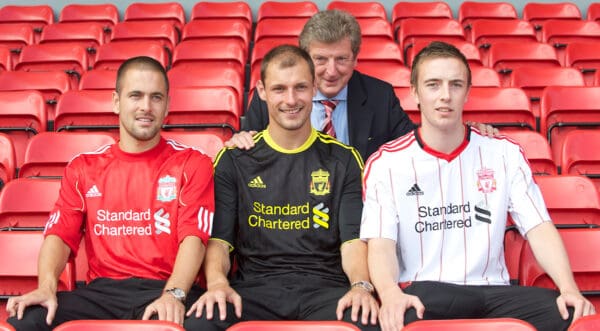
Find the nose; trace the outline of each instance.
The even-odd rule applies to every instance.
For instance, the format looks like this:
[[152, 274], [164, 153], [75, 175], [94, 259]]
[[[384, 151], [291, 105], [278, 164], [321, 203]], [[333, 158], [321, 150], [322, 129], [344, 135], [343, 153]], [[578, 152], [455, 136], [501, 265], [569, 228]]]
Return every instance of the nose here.
[[325, 66], [326, 73], [329, 75], [334, 75], [336, 71], [336, 67], [335, 60], [334, 58], [329, 58], [326, 63]]
[[151, 96], [143, 96], [145, 97], [141, 98], [139, 105], [140, 109], [144, 111], [149, 111], [151, 108], [150, 103], [151, 105]]
[[285, 103], [288, 105], [295, 105], [296, 101], [296, 94], [293, 88], [289, 88], [286, 93], [285, 96]]
[[450, 99], [450, 88], [449, 84], [442, 84], [442, 86], [440, 92], [440, 99], [447, 101]]

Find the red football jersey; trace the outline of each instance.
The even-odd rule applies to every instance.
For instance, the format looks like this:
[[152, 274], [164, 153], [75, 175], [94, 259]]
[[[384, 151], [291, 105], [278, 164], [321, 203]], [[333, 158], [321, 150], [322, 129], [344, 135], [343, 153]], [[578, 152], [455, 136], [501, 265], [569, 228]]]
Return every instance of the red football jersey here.
[[211, 231], [214, 208], [213, 171], [211, 159], [198, 151], [170, 140], [161, 139], [157, 146], [145, 152], [133, 154], [122, 151], [117, 144], [106, 146], [94, 152], [81, 154], [74, 158], [65, 169], [59, 197], [46, 225], [45, 235], [58, 235], [76, 255], [82, 235], [84, 237], [89, 264], [88, 281], [101, 277], [120, 279], [135, 277], [166, 280], [171, 275], [180, 243], [186, 236], [197, 236], [206, 244]]

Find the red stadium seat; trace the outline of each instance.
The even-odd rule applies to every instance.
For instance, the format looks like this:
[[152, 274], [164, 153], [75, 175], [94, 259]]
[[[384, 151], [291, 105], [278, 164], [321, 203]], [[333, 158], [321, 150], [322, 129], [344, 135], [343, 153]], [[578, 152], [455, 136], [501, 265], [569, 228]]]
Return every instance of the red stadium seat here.
[[392, 10], [392, 26], [395, 32], [399, 28], [401, 21], [408, 18], [428, 18], [453, 19], [452, 10], [446, 2], [439, 1], [417, 2], [400, 1], [395, 4]]
[[373, 63], [367, 62], [359, 62], [356, 67], [356, 70], [368, 75], [378, 78], [387, 82], [391, 84], [394, 88], [399, 87], [410, 87], [410, 69], [406, 68], [404, 65], [399, 63], [395, 64], [391, 64], [384, 66], [373, 65]]
[[[52, 179], [39, 179], [19, 178], [8, 182], [4, 188], [0, 192], [0, 229], [13, 228], [29, 229], [32, 228], [39, 230], [43, 229], [58, 197], [60, 186], [60, 181]], [[0, 230], [0, 234], [5, 233]]]
[[525, 239], [523, 237], [517, 229], [509, 213], [508, 217], [507, 226], [504, 237], [504, 255], [505, 263], [509, 276], [511, 285], [518, 285], [520, 255], [523, 248]]
[[69, 22], [97, 22], [102, 24], [104, 30], [109, 37], [113, 26], [119, 22], [119, 13], [118, 9], [114, 4], [108, 3], [102, 4], [68, 4], [64, 6], [60, 13], [59, 20], [60, 23]]
[[361, 29], [362, 40], [367, 41], [371, 39], [380, 39], [394, 41], [394, 35], [391, 26], [389, 22], [383, 19], [379, 18], [358, 18], [357, 21]]
[[19, 49], [25, 46], [29, 45], [34, 44], [34, 34], [33, 29], [30, 25], [22, 23], [13, 23], [9, 24], [0, 24], [0, 45], [14, 49]]
[[297, 39], [301, 32], [308, 18], [303, 17], [301, 18], [272, 18], [264, 19], [257, 23], [254, 35], [254, 42], [256, 43], [264, 39], [273, 39], [285, 37]]
[[480, 123], [488, 123], [497, 127], [518, 128], [522, 128], [534, 130], [536, 125], [535, 118], [530, 109], [530, 105], [529, 100], [526, 95], [521, 89], [514, 88], [471, 87], [468, 99], [464, 106], [463, 114], [463, 118], [468, 121], [472, 121]]
[[595, 72], [594, 79], [594, 84], [592, 85], [596, 86], [600, 86], [600, 70], [599, 70]]
[[[558, 229], [565, 247], [576, 282], [582, 294], [596, 304], [600, 303], [600, 228], [587, 228], [583, 229]], [[519, 277], [520, 285], [529, 286], [534, 286], [557, 289], [551, 278], [543, 271], [536, 261], [528, 242], [526, 243], [521, 255], [520, 264], [520, 275]]]
[[600, 131], [596, 130], [573, 130], [566, 135], [562, 145], [561, 174], [573, 174], [586, 176], [592, 179], [600, 193], [600, 155], [598, 152], [600, 149]]
[[543, 195], [548, 210], [553, 223], [559, 227], [591, 227], [600, 225], [600, 200], [597, 189], [589, 178], [577, 175], [559, 175], [557, 176], [537, 176], [535, 179]]
[[415, 43], [420, 40], [425, 41], [434, 41], [434, 40], [447, 42], [458, 41], [464, 41], [466, 40], [462, 26], [455, 20], [451, 19], [410, 18], [406, 18], [400, 23], [400, 27], [397, 33], [397, 39], [403, 51], [405, 51]]
[[[588, 316], [584, 316], [578, 319], [572, 323], [568, 330], [569, 331], [595, 331], [600, 329], [600, 315], [590, 315]], [[596, 302], [596, 307], [598, 307], [598, 302]]]
[[367, 64], [371, 66], [380, 66], [385, 67], [389, 65], [403, 65], [401, 50], [395, 42], [388, 40], [382, 40], [374, 39], [372, 40], [363, 40], [359, 54], [357, 56], [357, 62], [365, 65]]
[[[263, 57], [273, 48], [279, 45], [286, 44], [298, 45], [298, 37], [290, 37], [289, 39], [281, 38], [273, 38], [263, 39], [259, 41], [254, 43], [250, 57], [250, 69], [251, 77], [258, 77], [260, 71], [260, 67]], [[254, 86], [252, 80], [249, 88], [252, 89]]]
[[557, 175], [557, 167], [553, 159], [550, 147], [545, 137], [538, 132], [525, 130], [515, 130], [513, 131], [508, 131], [504, 134], [518, 143], [522, 148], [534, 175]]
[[367, 1], [363, 2], [335, 1], [332, 1], [327, 5], [327, 9], [330, 10], [335, 9], [344, 11], [349, 13], [353, 15], [356, 19], [365, 18], [380, 18], [384, 20], [387, 20], [386, 10], [382, 4], [378, 2], [371, 2]]
[[173, 60], [172, 67], [185, 66], [192, 64], [217, 65], [234, 69], [243, 74], [244, 72], [246, 60], [246, 49], [244, 43], [238, 39], [196, 39], [181, 42], [175, 49], [173, 56]]
[[168, 22], [142, 21], [127, 21], [118, 23], [114, 26], [112, 36], [111, 42], [125, 41], [125, 42], [148, 41], [158, 41], [172, 53], [175, 46], [179, 41], [179, 37], [176, 28]]
[[14, 70], [29, 71], [45, 71], [58, 70], [66, 72], [71, 76], [72, 86], [75, 87], [78, 85], [81, 74], [88, 69], [88, 58], [86, 50], [82, 46], [59, 43], [30, 45], [23, 48], [20, 53], [18, 62], [14, 64]]
[[229, 128], [233, 132], [239, 130], [239, 122], [242, 112], [241, 106], [238, 101], [238, 97], [233, 89], [226, 87], [197, 87], [193, 88], [173, 88], [170, 92], [170, 98], [169, 113], [164, 122], [163, 128], [168, 129], [190, 129], [213, 128]]
[[15, 152], [13, 143], [10, 137], [6, 134], [0, 133], [0, 190], [9, 181], [15, 178], [16, 161], [15, 156]]
[[307, 330], [322, 331], [357, 331], [361, 329], [349, 323], [341, 321], [248, 321], [246, 322], [238, 322], [226, 330], [231, 331], [303, 331]]
[[121, 63], [132, 57], [145, 55], [153, 58], [162, 64], [166, 69], [170, 65], [168, 51], [162, 46], [160, 42], [154, 41], [139, 41], [135, 42], [129, 41], [121, 41], [119, 42], [111, 42], [103, 45], [99, 48], [93, 68], [94, 69], [113, 70], [117, 70]]
[[579, 70], [583, 73], [587, 86], [593, 86], [593, 74], [600, 71], [600, 43], [588, 42], [574, 42], [569, 44], [566, 46], [565, 53], [564, 66], [573, 67]]
[[0, 8], [0, 22], [5, 23], [24, 23], [31, 26], [36, 34], [34, 38], [34, 42], [37, 42], [39, 35], [42, 31], [43, 27], [48, 24], [52, 24], [54, 21], [53, 9], [48, 5], [6, 5]]
[[100, 45], [104, 44], [104, 31], [101, 23], [93, 22], [80, 22], [76, 23], [59, 23], [51, 24], [45, 27], [40, 38], [40, 44], [56, 43], [78, 45], [84, 48], [88, 54], [88, 65], [92, 65], [97, 50]]
[[[483, 64], [480, 53], [479, 49], [473, 44], [464, 40], [449, 40], [448, 42], [457, 47], [466, 58], [472, 69], [475, 67], [483, 66]], [[406, 56], [405, 61], [408, 67], [412, 67], [412, 63], [414, 59], [418, 52], [427, 46], [432, 40], [424, 40], [422, 41], [416, 41], [406, 52]]]
[[529, 22], [522, 20], [481, 19], [471, 23], [470, 34], [470, 41], [476, 45], [483, 48], [491, 44], [503, 41], [512, 42], [537, 42], [536, 33], [533, 26]]
[[540, 101], [543, 90], [546, 86], [585, 86], [583, 75], [577, 70], [572, 68], [556, 67], [546, 67], [542, 68], [531, 66], [529, 67], [522, 67], [514, 69], [510, 75], [510, 81], [509, 86], [523, 89], [530, 99], [533, 113], [539, 120], [540, 114]]
[[477, 87], [502, 87], [501, 81], [499, 75], [493, 69], [481, 66], [471, 66], [471, 72], [472, 86]]
[[53, 120], [55, 115], [55, 108], [57, 101], [64, 92], [73, 89], [72, 81], [66, 73], [59, 71], [41, 71], [37, 72], [17, 71], [7, 71], [0, 74], [0, 91], [24, 91], [35, 90], [41, 93], [45, 101], [45, 111], [47, 120]]
[[269, 18], [305, 18], [307, 19], [311, 17], [319, 11], [315, 3], [311, 1], [286, 2], [272, 1], [266, 1], [261, 3], [257, 13], [257, 23], [264, 19]]
[[540, 133], [545, 134], [553, 150], [553, 160], [561, 160], [560, 149], [566, 133], [576, 128], [600, 128], [600, 106], [598, 103], [598, 96], [600, 92], [600, 87], [549, 86], [544, 89], [541, 100]]
[[488, 319], [464, 319], [442, 320], [429, 320], [417, 321], [407, 325], [402, 329], [405, 331], [434, 331], [438, 330], [451, 331], [477, 331], [481, 330], [494, 331], [503, 331], [507, 330], [516, 331], [532, 331], [537, 330], [530, 324], [521, 320], [510, 318], [492, 318]]
[[162, 131], [161, 135], [165, 138], [174, 140], [182, 144], [192, 147], [201, 151], [205, 154], [214, 159], [218, 152], [223, 148], [224, 144], [222, 137], [209, 132], [199, 131]]
[[252, 13], [248, 3], [243, 1], [222, 2], [201, 1], [196, 3], [192, 9], [191, 17], [191, 21], [198, 20], [205, 20], [209, 21], [214, 20], [231, 20], [232, 22], [241, 21], [250, 32], [252, 28]]
[[[7, 313], [4, 311], [0, 311], [0, 331], [15, 331], [15, 330], [11, 325], [4, 321], [9, 317], [7, 316], [2, 315]], [[5, 308], [3, 304], [0, 304], [0, 310], [4, 310], [4, 308]]]
[[523, 19], [530, 22], [537, 29], [541, 29], [542, 27], [541, 23], [549, 19], [576, 20], [581, 20], [582, 16], [578, 6], [574, 3], [569, 2], [553, 3], [541, 3], [531, 2], [524, 5], [522, 15]]
[[227, 87], [231, 88], [236, 92], [238, 105], [242, 105], [242, 97], [244, 93], [244, 79], [242, 75], [238, 70], [230, 68], [224, 68], [213, 65], [195, 65], [193, 66], [179, 66], [168, 71], [168, 76], [171, 88], [190, 87]]
[[517, 11], [511, 3], [505, 2], [489, 2], [465, 1], [460, 4], [458, 12], [458, 20], [466, 29], [474, 21], [480, 19], [518, 19]]
[[[3, 253], [3, 263], [0, 264], [0, 316], [3, 322], [6, 318], [6, 302], [9, 297], [24, 294], [37, 288], [37, 280], [38, 258], [40, 249], [44, 238], [41, 231], [2, 231], [0, 234], [0, 248]], [[59, 278], [58, 286], [58, 290], [73, 290], [75, 287], [74, 263], [70, 259]], [[0, 330], [14, 330], [13, 328], [4, 324], [0, 324]]]
[[213, 19], [211, 20], [197, 20], [189, 22], [184, 26], [181, 41], [198, 39], [215, 38], [229, 38], [240, 39], [247, 50], [251, 39], [251, 31], [242, 21], [234, 22], [226, 20]]
[[118, 115], [113, 112], [112, 91], [108, 90], [82, 90], [80, 91], [68, 91], [62, 96], [57, 105], [56, 116], [54, 125], [56, 131], [106, 131], [111, 132], [116, 135], [119, 124]]
[[180, 3], [175, 2], [149, 3], [135, 2], [130, 4], [125, 10], [123, 21], [151, 21], [159, 23], [156, 21], [168, 23], [175, 27], [179, 31], [181, 31], [185, 22], [185, 13], [183, 7]]
[[12, 70], [12, 65], [11, 52], [9, 48], [0, 45], [0, 72], [5, 71]]
[[0, 132], [10, 135], [15, 148], [16, 168], [20, 167], [24, 159], [25, 150], [29, 139], [34, 135], [47, 130], [47, 118], [44, 99], [40, 92], [36, 91], [20, 91], [8, 92], [0, 91], [0, 104], [2, 104], [2, 111], [0, 111]]
[[576, 20], [548, 20], [543, 23], [542, 32], [542, 42], [548, 43], [556, 46], [557, 47], [563, 47], [572, 42], [585, 42], [590, 41], [595, 42], [600, 41], [600, 23], [594, 21]]
[[44, 178], [62, 178], [65, 166], [72, 158], [81, 153], [92, 152], [103, 146], [113, 144], [117, 141], [110, 134], [98, 132], [97, 133], [85, 132], [43, 132], [31, 138], [27, 147], [24, 162], [19, 171], [19, 178], [39, 177]]
[[394, 88], [394, 91], [400, 102], [402, 108], [409, 117], [413, 123], [419, 124], [421, 120], [421, 114], [419, 108], [410, 92], [410, 87], [401, 87], [399, 88]]
[[82, 330], [91, 331], [119, 331], [123, 330], [148, 331], [184, 331], [184, 328], [172, 322], [155, 320], [74, 320], [62, 324], [55, 328], [54, 331], [78, 331]]
[[116, 87], [117, 70], [97, 70], [90, 70], [84, 73], [81, 78], [79, 86], [79, 90], [109, 90], [114, 91]]
[[587, 11], [587, 19], [591, 21], [596, 21], [600, 20], [600, 4], [598, 3], [590, 3], [590, 4]]
[[508, 74], [515, 68], [532, 66], [543, 67], [561, 67], [554, 47], [544, 43], [501, 42], [491, 44], [488, 55], [487, 66], [493, 68], [500, 73], [504, 74]]

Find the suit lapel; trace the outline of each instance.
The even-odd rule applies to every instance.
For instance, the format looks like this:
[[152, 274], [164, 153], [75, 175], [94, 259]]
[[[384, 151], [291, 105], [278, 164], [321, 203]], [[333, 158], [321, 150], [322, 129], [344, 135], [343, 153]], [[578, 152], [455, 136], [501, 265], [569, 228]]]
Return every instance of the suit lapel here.
[[350, 144], [360, 151], [366, 151], [369, 138], [373, 114], [373, 110], [367, 109], [366, 105], [367, 97], [367, 90], [360, 73], [356, 69], [348, 83], [348, 124], [349, 140]]

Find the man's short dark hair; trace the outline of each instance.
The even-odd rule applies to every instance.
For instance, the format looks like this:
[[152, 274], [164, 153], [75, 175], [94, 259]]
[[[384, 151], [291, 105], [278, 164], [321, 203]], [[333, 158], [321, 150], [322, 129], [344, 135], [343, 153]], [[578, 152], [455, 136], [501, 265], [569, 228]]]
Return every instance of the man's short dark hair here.
[[471, 87], [471, 70], [468, 61], [462, 52], [453, 45], [439, 41], [433, 41], [420, 51], [413, 60], [410, 81], [412, 86], [417, 86], [418, 74], [419, 67], [425, 60], [435, 58], [455, 58], [461, 61], [465, 66], [467, 70], [467, 85]]
[[265, 82], [267, 70], [268, 66], [275, 60], [280, 60], [279, 67], [283, 69], [295, 66], [300, 61], [305, 61], [307, 64], [311, 73], [312, 80], [314, 81], [315, 75], [314, 63], [307, 52], [297, 46], [289, 45], [280, 45], [270, 50], [264, 57], [262, 61], [260, 74], [262, 82]]
[[137, 56], [139, 57], [134, 57], [127, 60], [121, 64], [117, 72], [116, 86], [115, 88], [117, 93], [120, 93], [121, 89], [121, 82], [125, 74], [128, 70], [133, 68], [142, 69], [159, 72], [162, 76], [164, 80], [166, 88], [166, 92], [169, 93], [169, 83], [166, 71], [162, 64], [156, 60], [150, 57], [146, 56]]

